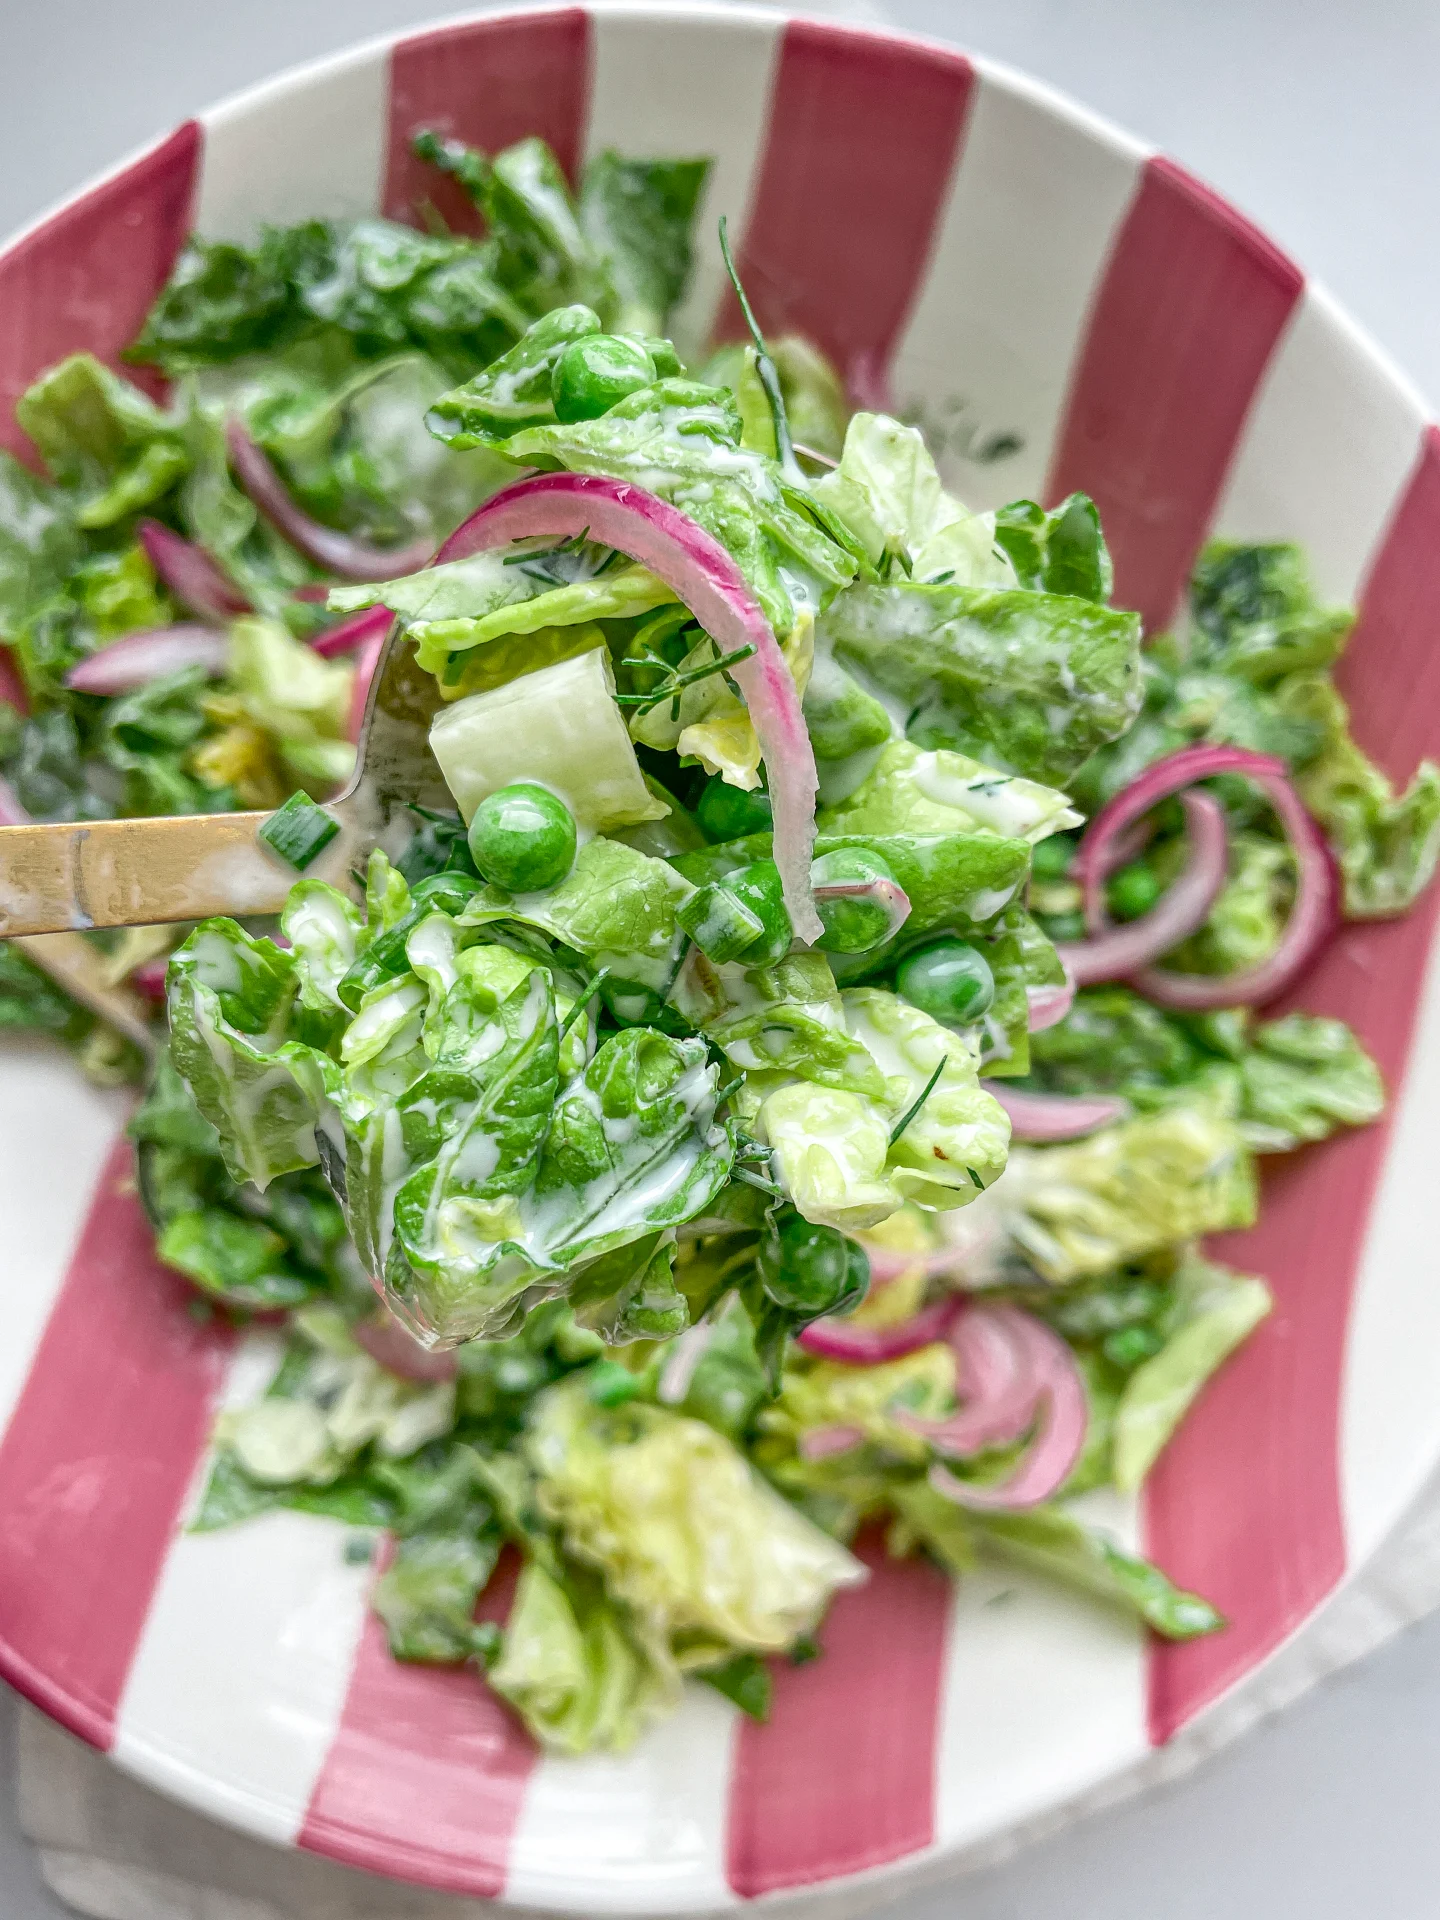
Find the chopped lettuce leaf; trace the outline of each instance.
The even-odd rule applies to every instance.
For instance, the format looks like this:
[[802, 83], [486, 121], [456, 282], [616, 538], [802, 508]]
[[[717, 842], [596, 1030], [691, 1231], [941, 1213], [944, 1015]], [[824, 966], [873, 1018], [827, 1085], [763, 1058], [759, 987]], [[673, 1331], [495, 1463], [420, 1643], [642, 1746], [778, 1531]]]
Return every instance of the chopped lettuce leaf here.
[[612, 699], [613, 679], [607, 653], [593, 649], [486, 692], [473, 694], [441, 710], [432, 724], [429, 744], [467, 824], [483, 798], [514, 781], [527, 780], [546, 786], [563, 798], [580, 825], [595, 832], [663, 817], [666, 809], [647, 789], [624, 723]]
[[680, 1675], [662, 1637], [645, 1630], [592, 1579], [582, 1576], [562, 1582], [532, 1560], [523, 1568], [505, 1630], [500, 1657], [488, 1674], [489, 1684], [514, 1707], [538, 1742], [554, 1751], [573, 1754], [627, 1750], [649, 1724], [678, 1702]]
[[821, 812], [821, 832], [832, 835], [944, 835], [986, 833], [1032, 843], [1080, 824], [1081, 817], [1069, 805], [1066, 794], [982, 764], [962, 754], [943, 749], [927, 751], [904, 739], [888, 743], [864, 781], [843, 801]]
[[1324, 1139], [1338, 1127], [1366, 1125], [1385, 1110], [1385, 1087], [1378, 1068], [1344, 1022], [1296, 1013], [1258, 1027], [1241, 1061], [1242, 1096], [1242, 1131], [1249, 1147], [1258, 1152], [1287, 1152], [1307, 1142]]
[[913, 582], [856, 586], [834, 602], [821, 624], [840, 661], [911, 704], [905, 732], [920, 746], [950, 748], [991, 766], [1051, 785], [1063, 782], [1099, 747], [1123, 734], [1136, 716], [1141, 698], [1138, 615], [1110, 610], [1079, 598], [1013, 590]]
[[87, 352], [60, 361], [27, 389], [15, 403], [15, 420], [29, 436], [55, 477], [77, 496], [76, 524], [87, 529], [107, 529], [160, 499], [187, 473], [191, 461], [180, 429], [143, 392], [109, 370]]
[[1208, 1379], [1272, 1310], [1272, 1297], [1264, 1282], [1192, 1255], [1180, 1266], [1174, 1281], [1174, 1298], [1164, 1347], [1137, 1367], [1126, 1382], [1115, 1414], [1113, 1432], [1113, 1472], [1115, 1484], [1125, 1492], [1136, 1490]]
[[872, 562], [898, 561], [908, 576], [927, 581], [941, 575], [972, 587], [1009, 587], [1015, 580], [1009, 561], [996, 544], [993, 517], [971, 513], [943, 489], [931, 455], [919, 431], [880, 414], [860, 412], [849, 421], [839, 466], [814, 484], [813, 491], [861, 543]]
[[579, 224], [613, 291], [612, 331], [650, 335], [663, 334], [670, 311], [684, 291], [691, 270], [691, 232], [711, 165], [707, 159], [634, 159], [605, 148], [587, 163], [578, 204]]
[[1203, 1233], [1252, 1224], [1257, 1206], [1255, 1171], [1237, 1118], [1238, 1092], [1233, 1077], [1222, 1074], [1196, 1082], [1176, 1102], [1068, 1145], [1015, 1152], [1000, 1200], [1008, 1231], [1027, 1259], [1049, 1281], [1062, 1284]]
[[667, 1636], [686, 1632], [755, 1652], [781, 1652], [817, 1624], [834, 1592], [864, 1580], [864, 1569], [767, 1486], [728, 1440], [706, 1423], [637, 1402], [610, 1411], [597, 1406], [577, 1383], [553, 1388], [538, 1400], [526, 1448], [539, 1476], [540, 1508], [561, 1527], [569, 1552], [602, 1570], [607, 1589], [653, 1631]]
[[347, 735], [355, 668], [347, 662], [326, 660], [291, 635], [277, 620], [246, 616], [231, 627], [231, 679], [248, 715], [278, 742], [280, 754], [297, 779], [323, 793], [347, 780], [354, 768], [355, 750]]

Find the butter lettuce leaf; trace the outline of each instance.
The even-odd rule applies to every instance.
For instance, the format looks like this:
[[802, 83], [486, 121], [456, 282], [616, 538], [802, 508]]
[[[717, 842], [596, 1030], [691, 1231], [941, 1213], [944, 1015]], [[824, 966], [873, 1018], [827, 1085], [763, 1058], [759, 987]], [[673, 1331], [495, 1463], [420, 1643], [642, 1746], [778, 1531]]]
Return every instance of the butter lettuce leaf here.
[[820, 812], [820, 830], [829, 834], [948, 835], [982, 833], [1035, 842], [1080, 824], [1081, 816], [1071, 808], [1065, 793], [984, 765], [966, 755], [943, 749], [926, 751], [905, 739], [889, 742], [863, 782], [845, 800]]
[[1241, 1060], [1242, 1132], [1254, 1152], [1288, 1152], [1303, 1144], [1328, 1137], [1337, 1127], [1366, 1125], [1385, 1111], [1385, 1087], [1378, 1068], [1348, 1027], [1341, 1021], [1296, 1013], [1258, 1027]]
[[705, 159], [634, 159], [606, 148], [586, 166], [578, 204], [579, 224], [609, 283], [614, 303], [608, 319], [612, 331], [654, 335], [663, 334], [670, 311], [685, 290], [692, 264], [691, 234], [711, 163]]

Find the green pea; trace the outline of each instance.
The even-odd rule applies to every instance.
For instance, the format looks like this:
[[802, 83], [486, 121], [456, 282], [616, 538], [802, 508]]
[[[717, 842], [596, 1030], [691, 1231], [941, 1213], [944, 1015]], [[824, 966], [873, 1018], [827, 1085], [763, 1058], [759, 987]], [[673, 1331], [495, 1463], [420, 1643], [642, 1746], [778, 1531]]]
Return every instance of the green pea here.
[[945, 1025], [962, 1026], [975, 1022], [988, 1010], [994, 998], [995, 984], [989, 964], [975, 947], [956, 939], [941, 939], [909, 955], [898, 968], [897, 983], [900, 993], [920, 1010]]
[[769, 966], [785, 956], [794, 941], [793, 927], [783, 901], [783, 890], [778, 868], [773, 860], [761, 859], [734, 871], [725, 877], [722, 885], [759, 919], [764, 931], [740, 956], [747, 966]]
[[713, 843], [722, 843], [771, 830], [773, 822], [770, 796], [761, 789], [747, 791], [729, 784], [717, 775], [710, 779], [702, 791], [695, 809], [695, 817], [707, 840]]
[[1033, 874], [1040, 879], [1059, 879], [1067, 874], [1076, 849], [1076, 842], [1066, 834], [1051, 835], [1033, 848], [1031, 865]]
[[480, 803], [469, 826], [468, 845], [477, 869], [483, 878], [511, 892], [529, 892], [551, 887], [566, 876], [574, 863], [577, 841], [576, 822], [565, 803], [543, 786], [528, 782], [515, 782], [495, 792]]
[[757, 1254], [757, 1269], [766, 1294], [782, 1308], [814, 1317], [859, 1303], [869, 1283], [869, 1264], [864, 1249], [833, 1227], [813, 1224], [792, 1211], [762, 1239]]
[[654, 383], [656, 376], [654, 361], [645, 346], [636, 338], [596, 333], [573, 341], [557, 361], [551, 374], [551, 393], [557, 420], [569, 423], [599, 418], [629, 394]]
[[[823, 950], [850, 954], [866, 952], [882, 944], [891, 932], [891, 913], [877, 901], [861, 898], [817, 899], [817, 910], [825, 931], [814, 945]], [[844, 848], [823, 855], [812, 865], [812, 883], [816, 886], [848, 882], [894, 881], [893, 873], [883, 859], [867, 850]]]
[[1110, 911], [1118, 920], [1131, 921], [1142, 916], [1155, 906], [1164, 891], [1161, 882], [1150, 867], [1143, 862], [1134, 862], [1116, 871], [1107, 882], [1106, 895]]

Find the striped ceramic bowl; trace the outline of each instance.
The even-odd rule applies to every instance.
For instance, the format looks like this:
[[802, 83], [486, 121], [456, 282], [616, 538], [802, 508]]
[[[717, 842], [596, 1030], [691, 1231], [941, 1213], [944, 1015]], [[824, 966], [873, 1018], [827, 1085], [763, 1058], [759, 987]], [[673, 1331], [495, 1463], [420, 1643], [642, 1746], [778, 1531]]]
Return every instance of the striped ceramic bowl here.
[[[1302, 989], [1305, 1006], [1351, 1020], [1395, 1089], [1387, 1123], [1307, 1151], [1270, 1177], [1262, 1225], [1224, 1247], [1225, 1258], [1270, 1277], [1279, 1311], [1201, 1400], [1138, 1508], [1110, 1518], [1231, 1617], [1228, 1633], [1177, 1649], [1040, 1588], [978, 1576], [955, 1590], [922, 1564], [886, 1565], [833, 1609], [823, 1661], [778, 1673], [774, 1719], [761, 1729], [701, 1693], [631, 1756], [578, 1761], [541, 1758], [473, 1676], [391, 1664], [365, 1608], [369, 1569], [347, 1565], [329, 1524], [288, 1513], [203, 1538], [184, 1533], [217, 1403], [251, 1394], [272, 1361], [271, 1335], [197, 1326], [178, 1280], [156, 1266], [118, 1133], [124, 1114], [49, 1053], [11, 1049], [1, 1058], [0, 1671], [57, 1719], [160, 1789], [268, 1839], [441, 1888], [582, 1913], [711, 1911], [771, 1893], [863, 1901], [876, 1881], [950, 1868], [1119, 1790], [1220, 1738], [1306, 1676], [1294, 1663], [1386, 1540], [1440, 1457], [1440, 1290], [1426, 1214], [1439, 1109], [1440, 996], [1424, 987], [1438, 892], [1402, 923], [1348, 928]], [[1100, 501], [1123, 601], [1163, 624], [1208, 533], [1302, 540], [1326, 593], [1363, 609], [1342, 677], [1362, 743], [1398, 778], [1440, 747], [1440, 443], [1411, 391], [1277, 247], [1182, 168], [1021, 78], [938, 45], [737, 9], [623, 6], [502, 14], [364, 48], [253, 91], [184, 126], [22, 236], [0, 257], [0, 429], [23, 453], [9, 404], [43, 365], [78, 347], [113, 357], [132, 335], [192, 224], [220, 236], [310, 214], [406, 213], [435, 187], [406, 154], [412, 129], [435, 124], [489, 148], [540, 132], [572, 169], [598, 146], [717, 156], [704, 225], [728, 209], [763, 323], [809, 333], [864, 396], [888, 390], [929, 429], [954, 486], [976, 506], [1084, 488]], [[708, 238], [682, 320], [692, 337], [734, 325]]]

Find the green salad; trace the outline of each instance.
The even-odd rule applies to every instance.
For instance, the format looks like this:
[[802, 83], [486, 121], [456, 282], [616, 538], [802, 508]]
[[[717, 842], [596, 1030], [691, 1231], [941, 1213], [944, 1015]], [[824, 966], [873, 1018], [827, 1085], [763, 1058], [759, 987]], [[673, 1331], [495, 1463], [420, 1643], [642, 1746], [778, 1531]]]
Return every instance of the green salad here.
[[[264, 230], [252, 247], [193, 238], [128, 357], [170, 378], [165, 403], [83, 354], [52, 368], [17, 405], [45, 476], [0, 453], [0, 822], [272, 808], [265, 838], [296, 874], [279, 924], [226, 919], [84, 937], [156, 1012], [156, 1062], [73, 1003], [24, 941], [0, 945], [0, 1022], [70, 1044], [92, 1076], [147, 1081], [130, 1126], [160, 1258], [192, 1282], [197, 1314], [284, 1316], [285, 1358], [261, 1399], [220, 1416], [199, 1530], [286, 1506], [338, 1523], [336, 1551], [377, 1565], [372, 1598], [397, 1659], [474, 1665], [544, 1744], [568, 1753], [624, 1748], [697, 1678], [763, 1720], [774, 1659], [822, 1655], [830, 1599], [867, 1576], [853, 1545], [865, 1529], [962, 1577], [984, 1556], [1024, 1563], [1179, 1640], [1226, 1624], [1097, 1524], [1094, 1492], [1137, 1490], [1209, 1378], [1269, 1313], [1266, 1281], [1210, 1260], [1203, 1237], [1256, 1220], [1259, 1164], [1382, 1113], [1380, 1073], [1344, 1024], [1294, 1010], [1294, 988], [1344, 919], [1405, 912], [1440, 855], [1440, 774], [1427, 763], [1400, 795], [1354, 743], [1332, 674], [1352, 618], [1318, 603], [1295, 547], [1215, 543], [1200, 556], [1184, 623], [1141, 644], [1088, 498], [970, 512], [905, 420], [850, 407], [837, 372], [803, 339], [749, 334], [711, 351], [670, 339], [708, 164], [599, 155], [575, 191], [538, 139], [489, 155], [422, 133], [416, 149], [475, 200], [483, 239], [369, 219]], [[305, 876], [356, 761], [357, 716], [391, 630], [437, 684], [431, 747], [454, 806], [402, 808], [348, 889]], [[504, 1625], [476, 1615], [503, 1552], [521, 1564]]]

